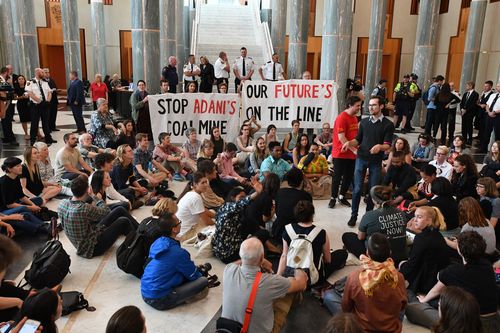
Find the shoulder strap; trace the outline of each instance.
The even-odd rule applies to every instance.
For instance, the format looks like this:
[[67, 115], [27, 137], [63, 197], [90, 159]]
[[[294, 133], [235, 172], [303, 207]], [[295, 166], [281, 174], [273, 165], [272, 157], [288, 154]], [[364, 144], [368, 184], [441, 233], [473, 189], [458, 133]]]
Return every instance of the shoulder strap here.
[[315, 226], [307, 236], [307, 239], [312, 243], [314, 240], [319, 234], [323, 229], [319, 228], [320, 227]]
[[295, 239], [297, 236], [297, 235], [294, 229], [293, 228], [291, 223], [285, 226], [285, 229], [290, 237], [291, 240]]
[[259, 270], [256, 275], [255, 279], [253, 283], [252, 289], [247, 306], [245, 312], [245, 317], [241, 332], [243, 333], [247, 333], [249, 327], [251, 316], [253, 312], [253, 307], [256, 296], [258, 289], [258, 287], [262, 274]]

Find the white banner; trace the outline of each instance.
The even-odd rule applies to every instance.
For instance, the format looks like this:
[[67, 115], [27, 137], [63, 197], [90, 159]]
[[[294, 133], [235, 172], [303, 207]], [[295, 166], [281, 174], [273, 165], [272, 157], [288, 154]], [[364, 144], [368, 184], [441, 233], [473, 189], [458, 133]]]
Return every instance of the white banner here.
[[328, 122], [332, 127], [334, 120], [338, 114], [337, 93], [338, 86], [334, 81], [320, 80], [289, 80], [285, 81], [245, 81], [242, 90], [242, 120], [249, 119], [253, 114], [264, 127], [270, 124], [274, 124], [277, 128], [291, 128], [291, 124], [292, 120], [296, 119], [300, 120], [301, 128], [321, 128], [322, 122]]
[[223, 138], [235, 138], [239, 132], [239, 119], [240, 99], [237, 94], [184, 93], [176, 94], [149, 95], [149, 108], [153, 135], [155, 143], [158, 143], [158, 134], [162, 132], [168, 132], [172, 133], [171, 139], [173, 143], [183, 143], [186, 139], [185, 132], [187, 128], [192, 127], [196, 128], [199, 141], [210, 137], [210, 128], [219, 127]]

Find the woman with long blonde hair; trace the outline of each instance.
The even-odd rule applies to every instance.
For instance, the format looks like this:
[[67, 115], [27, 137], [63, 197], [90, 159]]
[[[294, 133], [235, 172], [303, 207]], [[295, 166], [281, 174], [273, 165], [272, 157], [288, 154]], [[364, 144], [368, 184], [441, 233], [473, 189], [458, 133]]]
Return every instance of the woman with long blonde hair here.
[[45, 203], [60, 193], [62, 187], [58, 184], [47, 181], [43, 181], [41, 178], [38, 166], [39, 156], [39, 152], [37, 148], [30, 146], [25, 149], [23, 156], [24, 156], [24, 162], [22, 166], [22, 173], [20, 176], [20, 181], [24, 194], [30, 198], [41, 197]]
[[408, 223], [407, 228], [415, 234], [408, 260], [400, 263], [399, 269], [409, 283], [408, 289], [412, 290], [415, 293], [428, 293], [431, 288], [436, 284], [438, 272], [449, 264], [449, 251], [444, 238], [439, 230], [446, 230], [446, 226], [443, 216], [437, 207], [421, 206], [416, 209], [414, 218]]

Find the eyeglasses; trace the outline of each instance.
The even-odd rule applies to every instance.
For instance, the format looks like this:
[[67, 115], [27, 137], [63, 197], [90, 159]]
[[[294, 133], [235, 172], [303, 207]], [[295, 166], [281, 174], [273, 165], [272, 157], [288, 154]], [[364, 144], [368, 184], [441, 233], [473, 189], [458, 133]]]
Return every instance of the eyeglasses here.
[[182, 221], [178, 220], [180, 221], [174, 226], [176, 227], [182, 224]]
[[476, 188], [485, 188], [485, 186], [480, 184], [476, 184]]
[[436, 155], [439, 156], [445, 155], [446, 154], [437, 152]]

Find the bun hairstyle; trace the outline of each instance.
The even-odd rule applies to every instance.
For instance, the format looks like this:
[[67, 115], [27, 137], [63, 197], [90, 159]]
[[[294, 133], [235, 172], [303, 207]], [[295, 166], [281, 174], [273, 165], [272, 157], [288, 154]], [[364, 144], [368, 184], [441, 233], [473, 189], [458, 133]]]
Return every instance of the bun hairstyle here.
[[373, 186], [370, 191], [370, 196], [373, 201], [375, 204], [384, 206], [385, 205], [392, 199], [393, 191], [392, 187], [386, 186], [376, 185], [378, 186]]
[[4, 161], [1, 167], [4, 172], [7, 173], [9, 169], [21, 164], [22, 162], [22, 160], [16, 157], [7, 157]]

